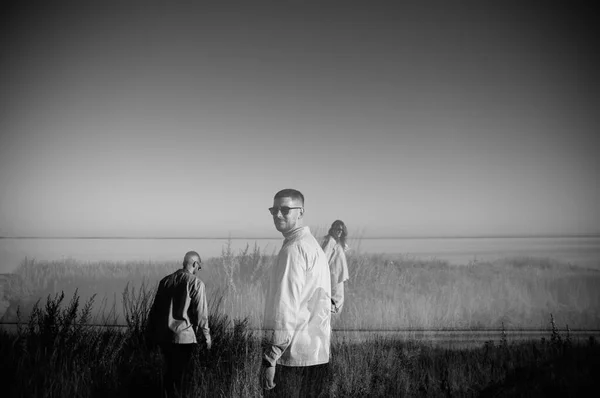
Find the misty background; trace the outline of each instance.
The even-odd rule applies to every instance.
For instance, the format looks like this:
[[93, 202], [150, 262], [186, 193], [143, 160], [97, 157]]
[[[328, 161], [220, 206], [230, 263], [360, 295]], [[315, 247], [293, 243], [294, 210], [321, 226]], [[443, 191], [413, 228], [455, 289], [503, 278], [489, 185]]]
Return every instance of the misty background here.
[[306, 195], [306, 221], [312, 225], [326, 226], [340, 218], [364, 237], [599, 234], [600, 189], [598, 183], [598, 48], [590, 13], [581, 7], [502, 2], [496, 4], [428, 2], [418, 4], [336, 2], [318, 3], [296, 1], [280, 3], [209, 3], [193, 6], [156, 2], [67, 2], [6, 6], [1, 16], [0, 131], [0, 236], [205, 237], [278, 237], [267, 209], [279, 188], [295, 187]]

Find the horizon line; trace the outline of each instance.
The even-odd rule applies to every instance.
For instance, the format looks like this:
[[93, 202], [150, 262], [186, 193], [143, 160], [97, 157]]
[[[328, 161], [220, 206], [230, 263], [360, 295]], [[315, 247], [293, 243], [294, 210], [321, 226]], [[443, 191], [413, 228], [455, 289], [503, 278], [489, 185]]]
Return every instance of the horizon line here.
[[[269, 240], [282, 239], [282, 236], [259, 236], [255, 237], [249, 236], [0, 236], [0, 239], [36, 239], [65, 240], [69, 239], [76, 240], [109, 240], [113, 239], [120, 240], [220, 240]], [[498, 239], [503, 238], [560, 238], [583, 237], [600, 237], [600, 232], [594, 233], [578, 233], [562, 234], [558, 233], [548, 234], [493, 234], [471, 235], [407, 235], [385, 236], [364, 236], [348, 239], [364, 239], [368, 240], [385, 239], [487, 239], [494, 238]]]

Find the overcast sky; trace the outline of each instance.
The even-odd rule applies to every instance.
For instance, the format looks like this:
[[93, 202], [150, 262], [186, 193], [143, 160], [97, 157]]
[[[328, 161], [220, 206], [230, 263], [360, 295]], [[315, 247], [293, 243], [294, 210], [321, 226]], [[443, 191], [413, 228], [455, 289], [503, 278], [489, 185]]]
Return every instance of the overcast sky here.
[[600, 229], [599, 147], [599, 59], [590, 10], [549, 6], [466, 3], [441, 6], [444, 2], [422, 2], [420, 7], [375, 3], [283, 1], [269, 4], [248, 1], [246, 6], [214, 1], [218, 6], [177, 7], [166, 1], [159, 5], [108, 6], [68, 5], [5, 9], [1, 16], [0, 113], [0, 236], [278, 236], [267, 209], [278, 189], [295, 188], [305, 193], [306, 224], [327, 226], [337, 218], [346, 221], [351, 233], [373, 236], [540, 234], [599, 233]]

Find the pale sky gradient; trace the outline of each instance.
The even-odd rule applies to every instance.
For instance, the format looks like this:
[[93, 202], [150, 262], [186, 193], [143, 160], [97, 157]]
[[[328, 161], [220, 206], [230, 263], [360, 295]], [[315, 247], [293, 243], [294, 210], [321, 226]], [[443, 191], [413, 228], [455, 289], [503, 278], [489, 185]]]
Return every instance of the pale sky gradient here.
[[12, 9], [2, 12], [0, 85], [0, 236], [278, 236], [267, 210], [276, 191], [287, 187], [299, 189], [306, 195], [306, 223], [327, 226], [335, 219], [345, 220], [352, 232], [370, 236], [541, 234], [600, 233], [599, 49], [591, 10], [519, 5], [438, 5], [443, 2], [411, 7], [365, 1], [363, 7], [347, 2], [274, 2], [270, 5], [249, 1], [246, 6], [214, 1], [220, 6], [174, 7], [170, 1], [161, 5], [95, 6], [67, 5]]

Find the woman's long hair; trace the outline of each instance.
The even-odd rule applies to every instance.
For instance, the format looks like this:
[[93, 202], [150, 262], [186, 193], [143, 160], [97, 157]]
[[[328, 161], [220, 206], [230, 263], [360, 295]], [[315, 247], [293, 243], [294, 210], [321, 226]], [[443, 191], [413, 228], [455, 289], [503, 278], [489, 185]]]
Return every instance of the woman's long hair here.
[[[339, 220], [335, 220], [332, 224], [328, 232], [328, 234], [334, 238], [338, 244], [340, 244], [344, 250], [346, 250], [348, 246], [347, 245], [347, 228], [343, 221]], [[342, 233], [338, 239], [334, 234], [335, 231], [338, 227], [342, 229]]]

